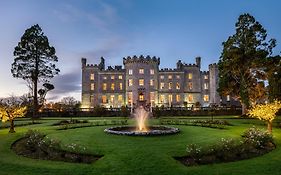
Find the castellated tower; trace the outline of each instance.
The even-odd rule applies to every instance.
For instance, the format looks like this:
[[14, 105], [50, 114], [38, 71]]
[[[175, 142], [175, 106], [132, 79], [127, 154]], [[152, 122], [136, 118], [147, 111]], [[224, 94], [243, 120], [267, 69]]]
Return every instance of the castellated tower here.
[[123, 63], [126, 71], [125, 76], [126, 74], [126, 98], [125, 103], [129, 105], [127, 106], [136, 105], [141, 105], [145, 106], [146, 105], [150, 105], [155, 106], [156, 101], [157, 97], [158, 87], [158, 76], [159, 70], [160, 58], [153, 57], [140, 55], [139, 57], [136, 56], [123, 58]]
[[218, 66], [215, 62], [214, 64], [210, 64], [209, 67], [210, 86], [210, 90], [209, 88], [210, 94], [210, 104], [220, 104], [220, 97], [218, 92], [217, 92], [219, 80], [218, 79]]

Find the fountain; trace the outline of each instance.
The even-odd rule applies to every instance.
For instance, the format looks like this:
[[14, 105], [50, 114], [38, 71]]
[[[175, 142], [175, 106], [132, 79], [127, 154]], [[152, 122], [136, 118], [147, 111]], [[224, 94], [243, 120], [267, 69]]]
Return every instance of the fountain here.
[[151, 127], [146, 126], [146, 122], [150, 113], [149, 112], [145, 110], [143, 106], [139, 106], [136, 110], [135, 108], [135, 113], [133, 114], [136, 121], [136, 126], [116, 126], [105, 129], [104, 131], [111, 134], [124, 135], [136, 135], [140, 136], [153, 135], [163, 135], [174, 134], [179, 132], [179, 130], [178, 128], [163, 126], [149, 126]]

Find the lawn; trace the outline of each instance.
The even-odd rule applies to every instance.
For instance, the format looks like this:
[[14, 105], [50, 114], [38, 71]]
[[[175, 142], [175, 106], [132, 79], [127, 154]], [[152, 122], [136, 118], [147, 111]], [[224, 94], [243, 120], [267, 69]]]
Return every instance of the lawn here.
[[[57, 118], [39, 120], [43, 123], [40, 124], [16, 127], [16, 134], [7, 134], [9, 129], [0, 129], [0, 165], [1, 167], [0, 174], [14, 175], [47, 174], [65, 174], [69, 175], [86, 174], [118, 174], [122, 175], [129, 174], [150, 174], [148, 175], [165, 174], [223, 174], [227, 175], [234, 174], [259, 174], [264, 175], [268, 174], [272, 175], [281, 173], [281, 130], [277, 128], [273, 129], [274, 137], [278, 148], [263, 156], [246, 160], [236, 162], [190, 167], [186, 167], [172, 157], [177, 156], [181, 156], [185, 155], [186, 144], [195, 143], [206, 147], [215, 143], [222, 138], [239, 138], [242, 132], [254, 124], [259, 127], [265, 128], [262, 122], [252, 119], [238, 119], [233, 116], [225, 118], [234, 126], [229, 126], [225, 129], [217, 129], [194, 126], [184, 126], [182, 125], [174, 126], [180, 128], [181, 132], [176, 135], [164, 136], [142, 137], [122, 136], [106, 134], [103, 130], [108, 126], [97, 126], [73, 129], [65, 130], [57, 130], [52, 124], [61, 119]], [[76, 143], [86, 147], [86, 152], [93, 154], [105, 155], [101, 159], [91, 164], [80, 164], [31, 159], [23, 157], [17, 155], [10, 149], [10, 145], [24, 134], [30, 128], [39, 130], [45, 133], [51, 138], [59, 140], [64, 144]], [[149, 122], [157, 125], [160, 120], [154, 119]], [[113, 120], [110, 118], [95, 118], [95, 120]], [[21, 120], [17, 123], [31, 122], [27, 120]], [[180, 117], [181, 120], [188, 119], [192, 119], [189, 117]], [[91, 121], [94, 118], [84, 118]], [[134, 123], [131, 119], [128, 123]], [[118, 121], [118, 118], [113, 119]]]

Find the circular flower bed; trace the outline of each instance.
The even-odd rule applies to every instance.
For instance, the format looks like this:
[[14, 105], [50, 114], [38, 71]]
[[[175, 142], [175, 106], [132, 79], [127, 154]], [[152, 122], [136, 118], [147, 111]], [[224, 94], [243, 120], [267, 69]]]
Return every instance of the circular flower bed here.
[[161, 135], [166, 135], [175, 134], [179, 132], [180, 131], [178, 128], [163, 126], [152, 126], [148, 128], [148, 131], [138, 131], [137, 132], [136, 127], [132, 126], [117, 126], [115, 127], [111, 127], [104, 130], [107, 133], [119, 135], [139, 136], [144, 136]]

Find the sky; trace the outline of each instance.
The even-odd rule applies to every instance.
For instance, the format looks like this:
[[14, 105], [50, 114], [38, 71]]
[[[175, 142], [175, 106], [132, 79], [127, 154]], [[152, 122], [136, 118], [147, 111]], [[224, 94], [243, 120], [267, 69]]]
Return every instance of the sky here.
[[47, 101], [58, 101], [65, 96], [72, 96], [81, 101], [81, 58], [85, 57], [90, 64], [98, 64], [101, 56], [105, 58], [106, 66], [122, 65], [122, 58], [127, 56], [140, 55], [147, 55], [160, 57], [160, 68], [175, 68], [177, 60], [181, 59], [184, 63], [194, 63], [197, 56], [202, 57], [202, 70], [207, 70], [209, 64], [218, 62], [222, 51], [222, 42], [235, 33], [235, 24], [239, 16], [244, 13], [249, 13], [254, 16], [256, 20], [260, 22], [267, 31], [268, 39], [273, 38], [277, 39], [277, 46], [274, 50], [274, 54], [280, 54], [281, 48], [281, 1], [277, 0], [238, 0], [232, 1], [220, 0], [102, 0], [0, 0], [0, 98], [15, 95], [23, 95], [29, 91], [26, 82], [21, 79], [13, 78], [11, 72], [11, 65], [14, 60], [13, 52], [25, 30], [35, 24], [39, 24], [48, 38], [51, 45], [55, 47], [59, 60], [56, 65], [60, 70], [60, 74], [49, 81], [56, 87], [47, 96]]

